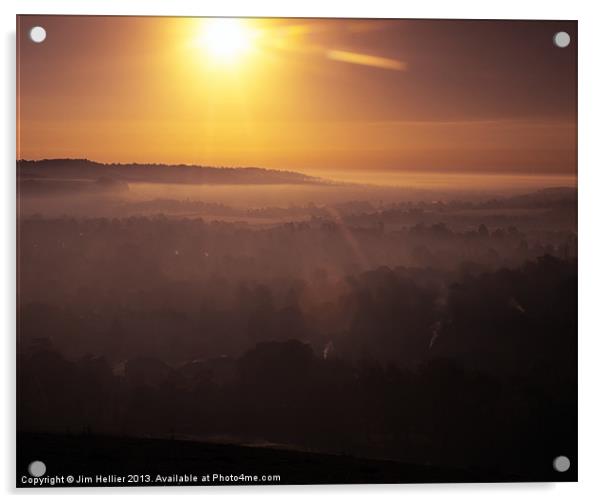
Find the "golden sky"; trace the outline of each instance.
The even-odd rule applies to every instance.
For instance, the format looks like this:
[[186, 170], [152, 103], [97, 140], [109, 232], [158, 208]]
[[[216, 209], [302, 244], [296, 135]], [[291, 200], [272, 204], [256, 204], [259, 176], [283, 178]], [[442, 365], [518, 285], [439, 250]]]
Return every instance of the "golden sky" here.
[[[189, 18], [132, 17], [22, 16], [18, 17], [18, 159], [87, 158], [103, 162], [180, 163], [227, 166], [256, 166], [340, 175], [414, 171], [506, 174], [574, 177], [576, 173], [576, 22], [494, 22], [454, 21], [274, 19], [213, 20]], [[552, 36], [564, 29], [575, 42], [563, 50], [552, 45]], [[29, 40], [28, 31], [35, 25], [45, 26], [48, 38], [39, 45]]]

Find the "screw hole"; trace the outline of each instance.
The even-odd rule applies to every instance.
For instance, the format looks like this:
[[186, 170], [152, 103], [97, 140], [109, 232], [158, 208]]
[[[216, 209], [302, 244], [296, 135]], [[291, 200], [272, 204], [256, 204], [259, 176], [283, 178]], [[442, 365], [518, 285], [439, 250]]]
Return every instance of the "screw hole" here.
[[568, 47], [571, 41], [570, 35], [566, 32], [562, 31], [561, 32], [557, 32], [554, 36], [553, 40], [555, 45], [560, 48], [564, 48]]
[[30, 474], [34, 477], [39, 477], [43, 476], [46, 472], [46, 464], [41, 461], [38, 460], [31, 462], [28, 467], [28, 470]]
[[39, 26], [32, 27], [29, 33], [30, 39], [35, 43], [39, 43], [43, 42], [46, 38], [46, 31], [43, 27]]
[[559, 472], [565, 472], [569, 470], [570, 466], [570, 461], [568, 457], [564, 456], [559, 456], [554, 459], [553, 464], [554, 469]]

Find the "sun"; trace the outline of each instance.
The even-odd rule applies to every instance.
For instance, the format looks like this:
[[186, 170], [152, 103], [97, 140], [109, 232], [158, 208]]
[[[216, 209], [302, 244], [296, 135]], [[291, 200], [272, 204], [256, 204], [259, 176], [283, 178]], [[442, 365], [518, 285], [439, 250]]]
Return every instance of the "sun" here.
[[198, 43], [201, 48], [213, 59], [218, 62], [225, 63], [231, 63], [237, 60], [243, 55], [251, 50], [255, 37], [255, 33], [243, 20], [228, 18], [214, 18], [204, 20], [199, 36]]

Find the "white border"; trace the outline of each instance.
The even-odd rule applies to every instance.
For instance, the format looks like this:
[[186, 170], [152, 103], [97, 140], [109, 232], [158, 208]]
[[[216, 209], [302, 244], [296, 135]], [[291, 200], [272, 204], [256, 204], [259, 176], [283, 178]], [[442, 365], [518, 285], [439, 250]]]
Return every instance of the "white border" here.
[[1, 82], [4, 113], [0, 138], [4, 162], [0, 170], [2, 193], [0, 232], [2, 239], [0, 273], [2, 319], [5, 323], [2, 335], [1, 387], [2, 399], [0, 416], [3, 452], [0, 457], [0, 476], [2, 491], [15, 497], [14, 482], [15, 230], [15, 69], [15, 14], [209, 15], [281, 16], [300, 17], [373, 17], [509, 19], [577, 19], [579, 23], [579, 292], [579, 373], [580, 377], [579, 484], [526, 484], [390, 486], [336, 486], [213, 488], [172, 488], [61, 490], [39, 492], [19, 491], [27, 499], [37, 495], [58, 502], [69, 495], [98, 494], [120, 499], [125, 497], [164, 498], [169, 494], [197, 498], [247, 498], [253, 502], [338, 498], [354, 502], [376, 497], [392, 501], [408, 498], [449, 503], [476, 501], [494, 502], [544, 500], [552, 502], [585, 501], [602, 501], [602, 486], [599, 475], [602, 422], [599, 387], [602, 364], [602, 333], [600, 322], [601, 253], [599, 231], [602, 214], [600, 199], [602, 162], [600, 132], [602, 81], [600, 59], [602, 32], [601, 8], [595, 2], [506, 0], [498, 2], [455, 0], [401, 2], [392, 0], [304, 0], [300, 3], [271, 0], [222, 0], [218, 2], [183, 0], [3, 0], [0, 4], [3, 42]]

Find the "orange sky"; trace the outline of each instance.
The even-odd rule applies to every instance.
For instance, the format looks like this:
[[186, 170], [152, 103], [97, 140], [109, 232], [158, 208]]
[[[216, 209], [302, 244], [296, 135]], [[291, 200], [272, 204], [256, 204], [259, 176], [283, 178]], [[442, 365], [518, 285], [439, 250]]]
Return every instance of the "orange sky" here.
[[[228, 60], [210, 52], [203, 38], [208, 27], [202, 19], [176, 18], [21, 16], [18, 22], [18, 157], [28, 159], [74, 157], [109, 162], [150, 162], [282, 168], [349, 178], [387, 172], [456, 172], [576, 177], [576, 43], [563, 50], [552, 45], [553, 34], [564, 29], [576, 40], [576, 22], [511, 22], [344, 20], [241, 20], [250, 37], [243, 52]], [[39, 45], [28, 40], [28, 30], [35, 25], [45, 26], [49, 37]]]

